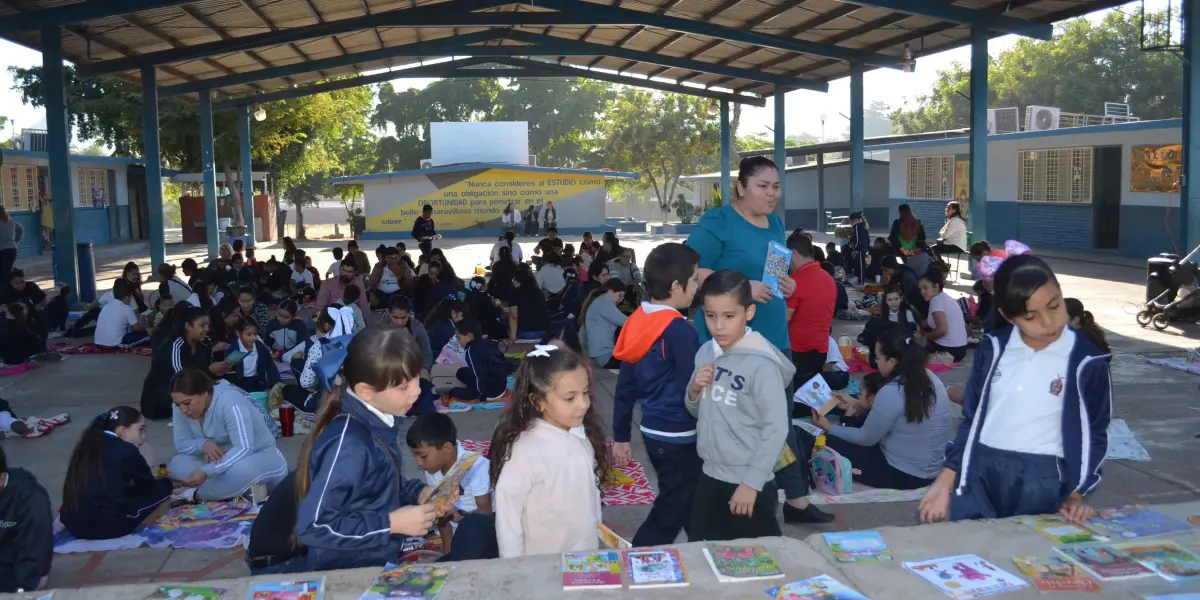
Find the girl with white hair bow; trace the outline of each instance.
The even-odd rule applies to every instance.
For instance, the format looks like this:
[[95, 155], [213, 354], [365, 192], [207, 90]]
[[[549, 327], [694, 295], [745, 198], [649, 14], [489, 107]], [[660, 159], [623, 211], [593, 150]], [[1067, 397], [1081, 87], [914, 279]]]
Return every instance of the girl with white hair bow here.
[[353, 311], [346, 307], [331, 306], [317, 314], [315, 323], [316, 333], [305, 344], [305, 350], [294, 353], [292, 360], [304, 359], [304, 365], [299, 377], [299, 384], [286, 384], [281, 391], [283, 399], [302, 412], [312, 414], [316, 412], [321, 395], [320, 386], [315, 367], [323, 355], [324, 344], [333, 339], [353, 333], [354, 324]]

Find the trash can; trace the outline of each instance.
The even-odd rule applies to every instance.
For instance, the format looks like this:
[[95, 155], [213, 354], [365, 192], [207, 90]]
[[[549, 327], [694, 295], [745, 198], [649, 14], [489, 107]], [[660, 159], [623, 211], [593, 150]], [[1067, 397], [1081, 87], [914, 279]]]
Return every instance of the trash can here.
[[87, 304], [97, 300], [96, 273], [94, 258], [93, 247], [92, 243], [77, 243], [77, 255], [79, 287], [77, 297], [81, 303]]

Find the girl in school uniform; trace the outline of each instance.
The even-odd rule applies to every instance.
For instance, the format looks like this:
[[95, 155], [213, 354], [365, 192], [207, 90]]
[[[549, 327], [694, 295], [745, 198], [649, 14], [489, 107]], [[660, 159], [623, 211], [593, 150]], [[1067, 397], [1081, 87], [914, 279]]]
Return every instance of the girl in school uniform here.
[[518, 268], [513, 280], [513, 289], [509, 301], [509, 344], [515, 343], [516, 339], [539, 339], [544, 335], [550, 324], [546, 301], [531, 270], [526, 265]]
[[348, 312], [343, 313], [341, 308], [329, 307], [316, 315], [315, 329], [316, 333], [306, 340], [304, 349], [295, 353], [291, 358], [291, 366], [298, 379], [298, 384], [286, 384], [281, 391], [283, 399], [294, 406], [300, 411], [313, 415], [317, 410], [321, 395], [320, 384], [316, 367], [323, 355], [324, 345], [331, 339], [349, 334], [353, 326], [352, 319]]
[[446, 345], [452, 339], [456, 337], [455, 325], [464, 318], [467, 313], [467, 305], [455, 296], [445, 298], [436, 305], [425, 320], [424, 327], [428, 337], [430, 354], [426, 361], [431, 362], [437, 359]]
[[601, 519], [600, 486], [611, 464], [599, 415], [591, 402], [586, 358], [576, 352], [562, 349], [554, 345], [539, 345], [528, 353], [518, 369], [513, 404], [502, 413], [491, 444], [491, 479], [495, 490], [496, 532], [500, 556], [505, 557], [593, 550], [598, 547], [596, 531]]
[[499, 340], [505, 337], [507, 319], [500, 309], [501, 299], [492, 295], [492, 284], [479, 275], [467, 282], [464, 301], [467, 308], [466, 314], [475, 317], [481, 324], [485, 337]]
[[995, 272], [994, 289], [997, 312], [1012, 324], [987, 335], [979, 345], [965, 392], [962, 423], [953, 444], [946, 451], [945, 466], [919, 505], [924, 522], [1058, 513], [1074, 522], [1083, 522], [1095, 513], [1084, 500], [1098, 486], [1108, 445], [1107, 431], [1112, 409], [1112, 385], [1107, 356], [1086, 337], [1068, 326], [1067, 306], [1056, 277], [1044, 260], [1025, 254], [1007, 257]]
[[141, 399], [141, 411], [145, 418], [154, 420], [171, 418], [170, 383], [175, 374], [191, 366], [208, 373], [210, 377], [217, 378], [224, 376], [231, 370], [231, 365], [222, 361], [212, 361], [213, 349], [208, 340], [210, 318], [205, 310], [191, 306], [182, 306], [174, 310], [175, 334], [154, 349], [151, 365], [144, 381]]
[[401, 465], [405, 442], [400, 434], [402, 418], [417, 401], [421, 391], [418, 375], [422, 367], [420, 352], [412, 337], [392, 328], [371, 327], [356, 336], [348, 345], [345, 361], [340, 370], [343, 384], [327, 396], [299, 459], [296, 474], [296, 497], [300, 498], [295, 532], [298, 541], [308, 549], [303, 570], [317, 571], [382, 565], [396, 560], [406, 536], [425, 535], [441, 515], [433, 504], [425, 504], [433, 488], [418, 480], [403, 477]]
[[240, 362], [233, 367], [225, 379], [247, 392], [263, 392], [269, 390], [280, 381], [280, 374], [268, 347], [258, 337], [258, 325], [251, 319], [239, 318], [233, 325], [238, 337], [234, 350], [247, 353]]
[[271, 321], [266, 305], [256, 300], [252, 286], [247, 285], [239, 290], [236, 296], [238, 307], [237, 315], [241, 318], [250, 320], [256, 324], [260, 331], [265, 330]]
[[297, 318], [298, 304], [290, 300], [285, 300], [279, 304], [275, 317], [266, 327], [262, 336], [272, 351], [285, 352], [294, 348], [304, 341], [309, 335], [306, 325]]
[[171, 497], [172, 488], [171, 479], [155, 477], [138, 447], [144, 443], [146, 422], [139, 410], [126, 406], [116, 406], [96, 417], [84, 432], [71, 455], [63, 487], [63, 502], [60, 514], [61, 521], [69, 533], [79, 539], [98, 540], [112, 539], [130, 534], [152, 514], [158, 506]]

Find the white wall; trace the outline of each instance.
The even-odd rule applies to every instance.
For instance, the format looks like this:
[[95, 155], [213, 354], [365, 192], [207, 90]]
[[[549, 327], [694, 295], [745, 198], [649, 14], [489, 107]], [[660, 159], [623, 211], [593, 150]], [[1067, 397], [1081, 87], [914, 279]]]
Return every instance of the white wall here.
[[[790, 210], [805, 209], [816, 209], [818, 201], [818, 176], [816, 167], [788, 171], [786, 192], [787, 196], [786, 209]], [[824, 166], [824, 209], [850, 209], [850, 169], [848, 163], [837, 163]], [[889, 164], [866, 162], [865, 170], [864, 208], [888, 207], [888, 188]]]

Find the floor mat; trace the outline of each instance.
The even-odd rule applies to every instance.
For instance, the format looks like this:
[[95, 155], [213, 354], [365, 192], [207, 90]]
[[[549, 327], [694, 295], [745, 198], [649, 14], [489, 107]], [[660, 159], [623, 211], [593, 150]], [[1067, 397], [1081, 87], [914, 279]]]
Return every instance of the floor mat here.
[[198, 549], [223, 549], [246, 546], [252, 525], [260, 507], [243, 502], [211, 502], [173, 508], [151, 525], [140, 527], [128, 536], [107, 540], [81, 540], [74, 537], [56, 520], [54, 527], [54, 552], [60, 554], [128, 549], [144, 546], [155, 548]]
[[105, 347], [99, 346], [92, 342], [88, 342], [79, 346], [62, 348], [58, 350], [61, 354], [74, 355], [124, 354], [133, 354], [146, 357], [151, 357], [153, 353], [153, 348], [148, 345], [145, 345], [132, 348], [125, 348]]
[[451, 401], [447, 403], [448, 398], [443, 398], [435, 401], [434, 405], [438, 412], [445, 413], [456, 413], [467, 412], [473, 410], [495, 410], [502, 409], [506, 404], [505, 400], [493, 402], [483, 402], [471, 403], [456, 401]]
[[[648, 505], [653, 503], [657, 496], [655, 491], [650, 485], [646, 476], [644, 466], [638, 461], [632, 459], [628, 465], [614, 468], [618, 473], [614, 474], [613, 479], [617, 480], [619, 484], [602, 487], [602, 502], [608, 506]], [[469, 440], [458, 440], [463, 449], [469, 452], [480, 452], [486, 456], [491, 443]], [[607, 443], [611, 449], [613, 441], [608, 438]]]
[[1135, 435], [1123, 419], [1112, 419], [1107, 429], [1108, 441], [1107, 459], [1139, 461], [1151, 461], [1149, 453], [1136, 439]]
[[6, 365], [0, 366], [0, 377], [4, 377], [13, 376], [25, 373], [38, 368], [39, 364], [32, 362], [27, 362], [15, 365]]
[[1195, 375], [1200, 375], [1200, 362], [1193, 362], [1183, 357], [1151, 357], [1138, 355], [1149, 363], [1189, 373]]
[[[855, 482], [851, 493], [847, 494], [835, 495], [816, 493], [812, 493], [809, 498], [812, 504], [821, 505], [872, 503], [886, 503], [920, 501], [928, 487], [924, 487], [916, 490], [902, 490], [874, 488]], [[781, 503], [786, 500], [782, 490], [779, 490], [779, 499]]]

